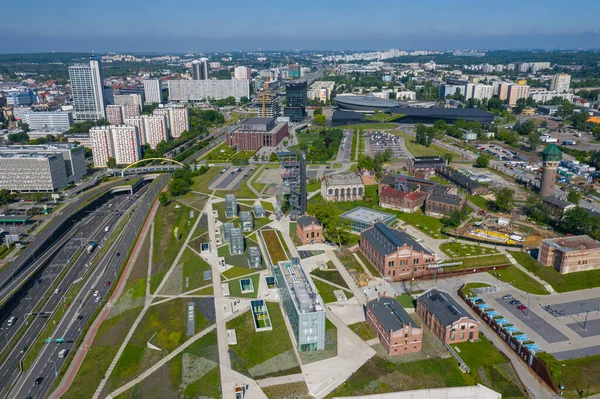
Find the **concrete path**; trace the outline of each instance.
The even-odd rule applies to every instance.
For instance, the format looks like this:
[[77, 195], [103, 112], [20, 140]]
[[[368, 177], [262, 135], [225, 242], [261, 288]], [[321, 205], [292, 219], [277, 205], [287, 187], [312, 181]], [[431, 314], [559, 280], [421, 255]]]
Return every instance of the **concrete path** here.
[[[260, 199], [262, 195], [262, 192], [258, 192], [253, 186], [251, 183], [251, 181], [255, 180], [262, 172], [263, 167], [264, 169], [264, 165], [262, 165], [247, 179], [246, 180], [246, 184], [249, 189]], [[265, 186], [261, 191], [263, 191], [267, 187]]]
[[351, 292], [353, 292], [351, 290], [347, 288], [320, 277], [319, 276], [311, 275], [311, 278], [314, 280], [318, 280], [329, 285], [344, 291]]
[[299, 382], [304, 382], [304, 374], [294, 374], [292, 375], [288, 375], [284, 376], [267, 378], [256, 381], [260, 387], [265, 387], [279, 385], [292, 383]]
[[364, 293], [360, 287], [356, 283], [350, 274], [333, 251], [331, 250], [325, 252], [329, 254], [329, 259], [333, 262], [339, 272], [359, 303], [362, 305], [366, 305], [366, 301]]
[[[377, 276], [374, 276], [358, 255], [357, 253], [353, 253], [353, 255], [356, 260], [362, 267], [365, 273], [372, 279], [373, 279]], [[379, 277], [378, 275], [377, 277]]]

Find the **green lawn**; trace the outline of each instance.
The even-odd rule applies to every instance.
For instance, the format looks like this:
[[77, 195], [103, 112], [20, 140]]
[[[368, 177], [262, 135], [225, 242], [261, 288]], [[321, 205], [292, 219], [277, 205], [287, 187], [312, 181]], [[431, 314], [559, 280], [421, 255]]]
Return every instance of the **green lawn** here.
[[214, 294], [214, 290], [212, 285], [211, 285], [195, 292], [194, 291], [194, 295], [204, 295], [211, 296]]
[[454, 262], [460, 261], [464, 263], [459, 266], [455, 266], [444, 268], [444, 270], [449, 269], [455, 269], [470, 268], [488, 266], [494, 266], [499, 265], [510, 264], [506, 255], [502, 254], [495, 254], [486, 256], [463, 258], [454, 258], [449, 261]]
[[360, 322], [349, 325], [348, 326], [351, 330], [357, 334], [360, 338], [366, 341], [367, 341], [371, 339], [376, 338], [376, 336], [369, 324], [365, 321], [366, 322]]
[[354, 256], [350, 251], [346, 250], [343, 250], [338, 256], [339, 259], [344, 266], [348, 271], [355, 270], [360, 273], [364, 273], [364, 269], [358, 262]]
[[320, 190], [321, 186], [321, 182], [317, 179], [311, 179], [310, 183], [306, 185], [306, 191], [310, 193], [315, 191]]
[[469, 244], [460, 243], [456, 242], [446, 242], [440, 246], [440, 249], [446, 254], [451, 257], [455, 257], [476, 256], [482, 255], [497, 254], [498, 250], [494, 248], [489, 248], [481, 246]]
[[497, 278], [512, 285], [516, 288], [522, 291], [538, 295], [546, 295], [548, 293], [544, 286], [514, 265], [510, 265], [509, 267], [497, 270], [494, 272], [487, 272], [493, 275], [495, 272]]
[[324, 270], [316, 269], [311, 272], [311, 274], [345, 288], [349, 288], [345, 281], [341, 275], [336, 269], [330, 270]]
[[[337, 298], [335, 296], [334, 291], [340, 289], [329, 284], [319, 280], [313, 279], [313, 282], [319, 294], [325, 303], [337, 302]], [[352, 292], [343, 290], [345, 294], [347, 299], [353, 298]]]
[[217, 249], [218, 257], [226, 257], [230, 256], [229, 249], [229, 244], [225, 244], [227, 245], [223, 245]]
[[199, 192], [205, 193], [209, 193], [213, 192], [208, 188], [210, 182], [216, 177], [217, 177], [222, 169], [217, 167], [211, 167], [207, 172], [200, 176], [193, 177], [193, 183], [189, 190]]
[[244, 276], [248, 274], [254, 273], [258, 270], [247, 268], [249, 267], [232, 266], [231, 268], [222, 273], [222, 275], [228, 279], [232, 279], [232, 278]]
[[566, 292], [598, 287], [600, 286], [600, 270], [595, 270], [572, 273], [563, 275], [557, 272], [554, 268], [545, 266], [538, 262], [526, 253], [515, 251], [510, 251], [511, 254], [519, 264], [535, 274], [548, 283], [558, 292]]
[[356, 253], [361, 260], [374, 277], [381, 277], [381, 274], [378, 269], [374, 266], [372, 264], [360, 250]]
[[569, 360], [557, 360], [550, 354], [542, 352], [536, 355], [546, 363], [556, 384], [564, 384], [565, 388], [563, 392], [563, 397], [574, 399], [583, 397], [579, 391], [584, 389], [586, 396], [600, 393], [600, 380], [592, 377], [600, 374], [600, 355], [592, 356]]
[[452, 345], [455, 349], [458, 348], [460, 356], [470, 369], [470, 374], [477, 382], [487, 386], [501, 394], [503, 398], [526, 398], [517, 376], [511, 365], [481, 333], [479, 342], [466, 342]]
[[482, 209], [487, 209], [488, 207], [488, 200], [479, 195], [467, 195], [467, 199], [471, 202], [476, 206]]
[[230, 280], [228, 283], [231, 297], [239, 297], [252, 298], [256, 298], [258, 294], [260, 274], [256, 274], [251, 276], [243, 278], [250, 278], [252, 281], [254, 289], [254, 292], [245, 294], [242, 294], [241, 291], [240, 282], [241, 278], [236, 279], [234, 280]]
[[274, 212], [274, 205], [270, 202], [265, 201], [261, 201], [261, 203], [266, 211]]
[[293, 346], [278, 303], [268, 302], [266, 303], [273, 328], [271, 331], [255, 332], [251, 311], [246, 312], [227, 323], [227, 329], [236, 329], [237, 344], [229, 347], [232, 368], [236, 371], [256, 379], [267, 374], [271, 376], [293, 374], [301, 372], [295, 356], [287, 356], [287, 361], [279, 363], [277, 371], [263, 371], [259, 366], [276, 356], [293, 351]]
[[303, 381], [301, 382], [290, 383], [263, 387], [261, 388], [264, 394], [270, 399], [310, 399], [313, 397], [308, 394], [308, 389], [305, 382]]
[[363, 124], [355, 124], [339, 126], [335, 127], [338, 129], [346, 129], [350, 130], [357, 129], [357, 133], [361, 129], [368, 131], [377, 130], [394, 129], [398, 126], [394, 123], [365, 123]]
[[269, 229], [271, 230], [261, 230], [260, 233], [262, 236], [267, 247], [271, 260], [274, 265], [277, 265], [279, 261], [287, 260], [288, 258], [287, 254], [282, 245], [282, 242], [280, 242], [278, 232], [275, 230]]
[[396, 298], [403, 308], [415, 308], [413, 296], [407, 294], [403, 294], [396, 297]]
[[371, 120], [379, 122], [388, 122], [400, 117], [405, 116], [402, 114], [395, 114], [397, 113], [388, 114], [384, 112], [377, 112], [376, 114], [370, 115], [366, 117], [367, 120]]
[[[451, 151], [433, 144], [428, 147], [421, 145], [417, 143], [415, 137], [412, 136], [404, 132], [398, 130], [394, 130], [389, 132], [402, 137], [408, 150], [412, 155], [416, 157], [423, 156], [442, 156], [446, 153], [451, 152]], [[458, 154], [454, 154], [456, 160], [460, 158]]]
[[[204, 281], [204, 271], [211, 270], [211, 266], [189, 248], [186, 248], [180, 260], [183, 265], [182, 287], [184, 292], [191, 290], [210, 284], [212, 280]], [[186, 278], [189, 278], [189, 286], [186, 288]]]
[[444, 238], [445, 236], [441, 233], [441, 229], [443, 226], [439, 219], [429, 216], [424, 215], [422, 212], [410, 213], [399, 212], [395, 214], [397, 215], [398, 219], [402, 220], [408, 224], [413, 226], [425, 233], [434, 238]]
[[474, 294], [472, 290], [476, 288], [481, 288], [490, 287], [490, 285], [485, 283], [470, 282], [470, 283], [465, 284], [465, 285], [462, 290], [463, 293], [469, 297], [475, 296], [477, 294]]

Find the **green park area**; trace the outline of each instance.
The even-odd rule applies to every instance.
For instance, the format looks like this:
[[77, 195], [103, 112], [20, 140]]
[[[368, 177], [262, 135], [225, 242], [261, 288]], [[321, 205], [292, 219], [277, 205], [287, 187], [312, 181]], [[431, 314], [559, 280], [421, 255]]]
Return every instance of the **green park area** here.
[[236, 329], [237, 344], [229, 347], [232, 368], [236, 371], [255, 379], [259, 379], [268, 376], [272, 377], [300, 373], [301, 371], [295, 355], [293, 345], [286, 327], [281, 310], [278, 303], [268, 302], [266, 303], [273, 328], [269, 331], [255, 332], [252, 314], [249, 310], [227, 323], [227, 329]]
[[222, 168], [216, 167], [211, 167], [203, 175], [194, 177], [192, 179], [193, 183], [190, 189], [192, 191], [210, 194], [212, 191], [208, 188], [211, 182], [214, 178], [218, 176]]
[[336, 127], [340, 129], [351, 130], [357, 129], [357, 131], [361, 129], [365, 131], [382, 130], [391, 129], [395, 129], [398, 125], [394, 123], [382, 123], [372, 122], [374, 123], [353, 124], [349, 125], [345, 125]]
[[396, 298], [400, 304], [403, 308], [415, 308], [415, 301], [411, 295], [407, 294], [402, 294], [396, 297]]
[[482, 209], [487, 209], [489, 205], [489, 201], [483, 197], [479, 195], [467, 195], [467, 200], [474, 204], [476, 206]]
[[268, 252], [272, 262], [275, 266], [280, 261], [288, 260], [288, 256], [282, 244], [286, 244], [280, 240], [276, 230], [268, 229], [270, 230], [261, 230], [260, 232], [267, 247]]
[[405, 115], [401, 114], [399, 114], [393, 113], [389, 114], [384, 112], [376, 112], [372, 115], [369, 115], [365, 117], [366, 120], [377, 121], [377, 122], [386, 123], [392, 121], [401, 117]]
[[[228, 281], [230, 296], [233, 297], [256, 298], [258, 294], [260, 278], [260, 274], [256, 274], [246, 277], [239, 278]], [[241, 279], [251, 279], [254, 288], [253, 292], [243, 294], [240, 283]]]
[[558, 360], [548, 353], [543, 352], [535, 355], [540, 359], [544, 361], [548, 367], [553, 380], [557, 386], [564, 384], [563, 397], [571, 399], [587, 398], [600, 393], [600, 380], [594, 377], [600, 373], [600, 355], [586, 357], [568, 360]]
[[367, 341], [371, 339], [376, 338], [376, 336], [369, 324], [365, 321], [366, 322], [360, 322], [349, 325], [348, 326], [351, 330], [357, 334], [360, 338], [366, 341]]
[[[399, 219], [412, 226], [415, 227], [426, 234], [432, 237], [432, 238], [441, 239], [445, 237], [441, 231], [443, 225], [440, 220], [440, 219], [425, 215], [420, 211], [413, 213], [409, 213], [394, 211], [390, 212], [395, 214], [396, 214]], [[383, 209], [386, 213], [391, 211]]]
[[266, 395], [268, 399], [308, 399], [313, 398], [308, 394], [308, 389], [305, 382], [304, 381], [300, 382], [290, 383], [285, 384], [275, 385], [266, 387], [262, 387], [262, 392]]
[[[121, 355], [107, 383], [107, 388], [109, 392], [121, 386], [139, 375], [182, 344], [188, 339], [187, 334], [188, 303], [193, 300], [187, 298], [176, 298], [152, 306], [148, 309]], [[195, 332], [198, 333], [208, 327], [210, 322], [199, 308], [207, 309], [206, 313], [214, 312], [213, 300], [208, 298], [196, 298], [194, 302], [198, 301], [195, 308]], [[159, 348], [160, 352], [147, 347], [148, 342]]]
[[598, 287], [600, 286], [600, 270], [594, 270], [578, 272], [566, 274], [561, 274], [552, 267], [547, 267], [543, 265], [526, 253], [515, 251], [509, 251], [518, 263], [548, 283], [558, 292], [566, 292]]
[[462, 243], [458, 242], [446, 242], [441, 245], [440, 248], [445, 254], [453, 258], [457, 257], [480, 256], [484, 255], [497, 254], [498, 250], [494, 248], [490, 248], [482, 246]]
[[[317, 279], [313, 279], [313, 282], [316, 288], [324, 303], [328, 303], [337, 302], [337, 299], [334, 293], [337, 290], [341, 290], [340, 288], [332, 285], [326, 282]], [[342, 290], [348, 300], [354, 296], [352, 292], [348, 289]]]
[[476, 296], [476, 295], [473, 291], [473, 289], [480, 288], [490, 287], [490, 285], [485, 283], [471, 282], [466, 284], [465, 285], [462, 289], [462, 292], [468, 297]]
[[544, 295], [549, 294], [542, 284], [517, 267], [511, 264], [510, 266], [491, 272], [493, 271], [487, 272], [502, 281], [509, 283], [516, 288], [522, 291], [538, 295]]
[[309, 273], [320, 278], [328, 281], [336, 285], [340, 286], [344, 288], [349, 289], [349, 288], [345, 281], [339, 272], [335, 269], [327, 270], [316, 269]]
[[[388, 132], [399, 136], [404, 138], [404, 141], [407, 149], [412, 155], [416, 157], [425, 156], [442, 156], [447, 153], [452, 153], [450, 150], [440, 147], [434, 144], [432, 144], [428, 147], [420, 144], [416, 142], [416, 138], [408, 133], [398, 130], [394, 130]], [[460, 158], [458, 154], [453, 153], [455, 160]]]

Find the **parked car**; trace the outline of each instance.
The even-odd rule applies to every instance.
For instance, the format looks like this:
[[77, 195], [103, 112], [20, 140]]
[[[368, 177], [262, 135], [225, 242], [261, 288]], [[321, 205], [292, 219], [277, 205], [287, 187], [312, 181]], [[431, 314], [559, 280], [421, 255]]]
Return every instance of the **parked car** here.
[[521, 310], [525, 310], [528, 308], [524, 305], [520, 305], [516, 307], [518, 308], [516, 309]]
[[519, 305], [522, 303], [518, 300], [513, 300], [509, 302], [511, 305]]
[[511, 299], [514, 297], [510, 294], [507, 294], [502, 297], [502, 299], [508, 300], [506, 299]]

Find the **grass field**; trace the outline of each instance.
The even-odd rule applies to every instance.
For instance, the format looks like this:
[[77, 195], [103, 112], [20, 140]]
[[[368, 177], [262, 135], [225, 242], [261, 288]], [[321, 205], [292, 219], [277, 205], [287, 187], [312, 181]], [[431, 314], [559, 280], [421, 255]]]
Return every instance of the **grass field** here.
[[503, 398], [526, 398], [516, 374], [510, 363], [504, 357], [481, 333], [479, 342], [467, 342], [451, 345], [460, 350], [459, 355], [469, 367], [470, 371], [469, 375], [474, 378], [477, 382], [487, 386], [501, 394]]
[[405, 294], [403, 294], [396, 297], [396, 298], [400, 304], [403, 308], [415, 308], [414, 300], [411, 295]]
[[543, 280], [547, 282], [558, 292], [566, 292], [598, 287], [600, 286], [600, 270], [595, 270], [572, 273], [563, 275], [558, 272], [552, 267], [547, 267], [538, 262], [526, 253], [515, 251], [510, 251], [511, 254], [519, 264], [526, 268], [538, 276]]
[[372, 264], [360, 250], [356, 253], [363, 263], [371, 273], [374, 277], [381, 277], [381, 274], [378, 269], [374, 266]]
[[493, 266], [499, 265], [510, 264], [506, 255], [502, 254], [494, 254], [496, 255], [491, 255], [475, 257], [461, 258], [454, 258], [450, 261], [454, 262], [457, 261], [461, 261], [464, 263], [460, 266], [453, 266], [444, 269], [451, 269], [453, 268], [458, 269], [467, 267], [470, 268], [474, 267]]
[[467, 195], [467, 199], [471, 202], [476, 206], [482, 209], [487, 209], [488, 207], [488, 200], [479, 195]]
[[[403, 137], [406, 146], [408, 150], [412, 155], [416, 157], [421, 156], [440, 156], [451, 151], [445, 149], [434, 144], [432, 144], [428, 147], [421, 145], [417, 143], [415, 137], [408, 134], [399, 130], [395, 130], [390, 133]], [[455, 154], [455, 159], [460, 157]]]
[[311, 274], [321, 278], [335, 284], [345, 288], [349, 288], [345, 281], [341, 275], [336, 269], [331, 270], [324, 270], [316, 269], [311, 272]]
[[[593, 356], [569, 360], [556, 360], [552, 355], [543, 352], [536, 355], [546, 363], [556, 384], [564, 384], [563, 397], [573, 399], [586, 397], [600, 393], [600, 380], [590, 376], [597, 376], [600, 372], [600, 355]], [[584, 390], [584, 396], [580, 393]]]
[[[286, 375], [301, 372], [295, 356], [287, 356], [283, 354], [293, 352], [293, 346], [278, 303], [266, 302], [273, 327], [272, 331], [255, 332], [251, 311], [246, 312], [227, 323], [227, 329], [236, 329], [237, 344], [229, 347], [232, 369], [253, 378], [257, 378], [265, 376]], [[287, 359], [281, 362], [272, 370], [264, 364], [278, 355]]]
[[476, 288], [481, 288], [490, 287], [490, 285], [485, 283], [470, 282], [470, 283], [465, 284], [465, 285], [462, 290], [463, 293], [469, 297], [474, 296], [476, 296], [475, 295], [472, 290]]
[[261, 203], [266, 211], [274, 212], [274, 205], [270, 202], [265, 201], [261, 201]]
[[270, 399], [310, 399], [313, 397], [308, 394], [308, 389], [305, 382], [296, 382], [292, 383], [270, 386], [261, 388], [264, 394]]
[[406, 223], [415, 227], [423, 232], [428, 235], [434, 238], [444, 238], [445, 236], [441, 233], [441, 229], [443, 225], [439, 219], [429, 216], [427, 216], [420, 212], [410, 213], [398, 212], [396, 214], [398, 218]]
[[306, 185], [306, 191], [310, 193], [315, 191], [320, 190], [321, 186], [321, 182], [317, 179], [311, 179], [310, 183]]
[[222, 273], [222, 274], [225, 278], [230, 279], [237, 277], [245, 276], [245, 275], [253, 273], [257, 271], [256, 269], [251, 269], [247, 267], [234, 266], [229, 269]]
[[366, 123], [362, 124], [357, 124], [338, 126], [335, 128], [339, 129], [343, 129], [352, 130], [356, 129], [358, 132], [361, 128], [365, 131], [381, 130], [390, 129], [394, 129], [398, 126], [394, 123]]
[[252, 281], [254, 289], [254, 292], [245, 294], [241, 294], [240, 279], [231, 280], [227, 283], [229, 284], [230, 296], [235, 297], [256, 298], [258, 294], [260, 274], [256, 274], [245, 278], [250, 278]]
[[546, 295], [548, 293], [544, 286], [514, 265], [507, 266], [507, 268], [499, 269], [494, 272], [487, 272], [493, 275], [495, 273], [495, 277], [514, 286], [516, 288], [526, 292], [538, 295]]
[[476, 245], [459, 243], [457, 242], [448, 242], [441, 245], [440, 248], [444, 253], [451, 257], [479, 256], [482, 255], [497, 254], [498, 250], [491, 248], [484, 247]]
[[210, 183], [213, 179], [219, 175], [221, 168], [215, 167], [211, 167], [207, 172], [200, 176], [193, 177], [193, 183], [189, 190], [199, 192], [210, 194], [212, 192], [208, 187]]
[[275, 266], [280, 261], [287, 260], [288, 257], [284, 248], [279, 240], [278, 232], [275, 230], [261, 230], [260, 232], [264, 240], [268, 250], [271, 260]]
[[[180, 260], [183, 265], [182, 287], [184, 292], [198, 288], [209, 284], [212, 280], [206, 281], [204, 279], [204, 271], [211, 270], [211, 266], [207, 263], [199, 256], [190, 249], [186, 248]], [[186, 278], [188, 279], [189, 284], [186, 288]]]
[[366, 322], [360, 322], [349, 325], [348, 326], [351, 330], [357, 334], [360, 338], [366, 341], [370, 340], [371, 339], [376, 338], [376, 336], [369, 324], [365, 321]]

